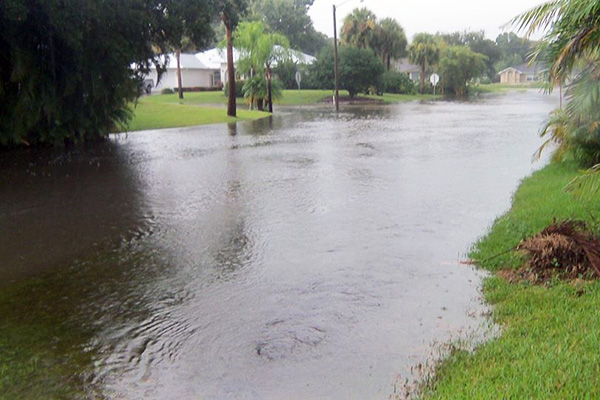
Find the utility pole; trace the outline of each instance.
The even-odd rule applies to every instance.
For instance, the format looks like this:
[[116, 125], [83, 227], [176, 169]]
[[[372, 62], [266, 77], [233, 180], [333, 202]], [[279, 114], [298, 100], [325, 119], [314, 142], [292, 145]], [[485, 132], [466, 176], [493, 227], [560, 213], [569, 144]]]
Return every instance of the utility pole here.
[[333, 15], [334, 37], [334, 69], [335, 85], [334, 100], [336, 112], [339, 112], [339, 88], [338, 65], [338, 51], [337, 34], [336, 11], [336, 6], [334, 3], [333, 8]]

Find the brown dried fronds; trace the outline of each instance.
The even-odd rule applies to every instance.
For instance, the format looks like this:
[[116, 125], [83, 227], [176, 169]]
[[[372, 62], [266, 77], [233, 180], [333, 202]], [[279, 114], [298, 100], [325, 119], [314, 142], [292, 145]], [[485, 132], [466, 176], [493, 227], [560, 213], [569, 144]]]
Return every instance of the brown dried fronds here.
[[555, 278], [569, 280], [582, 278], [587, 279], [600, 278], [600, 239], [592, 234], [587, 228], [584, 222], [567, 220], [559, 223], [554, 223], [535, 235], [524, 240], [517, 246], [517, 250], [526, 252], [530, 257], [527, 263], [519, 272], [522, 277], [534, 283], [545, 283]]

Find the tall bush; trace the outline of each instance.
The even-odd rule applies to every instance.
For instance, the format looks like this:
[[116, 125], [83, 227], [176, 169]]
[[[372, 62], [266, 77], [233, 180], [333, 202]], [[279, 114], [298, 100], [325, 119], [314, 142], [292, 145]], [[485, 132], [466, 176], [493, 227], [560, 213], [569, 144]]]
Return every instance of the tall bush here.
[[118, 126], [126, 123], [131, 114], [130, 104], [139, 97], [139, 86], [144, 76], [148, 74], [153, 63], [158, 65], [159, 72], [165, 70], [154, 50], [165, 48], [170, 28], [167, 21], [168, 8], [177, 0], [1, 0], [0, 5], [0, 115], [0, 145], [33, 144], [63, 144], [69, 142], [80, 142], [105, 136]]

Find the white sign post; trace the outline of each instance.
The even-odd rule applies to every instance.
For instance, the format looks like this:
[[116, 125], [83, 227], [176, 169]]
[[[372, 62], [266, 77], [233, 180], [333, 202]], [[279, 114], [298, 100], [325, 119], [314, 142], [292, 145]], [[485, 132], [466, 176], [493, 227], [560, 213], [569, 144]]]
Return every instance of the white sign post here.
[[435, 73], [430, 76], [430, 81], [434, 88], [433, 93], [435, 96], [435, 92], [436, 86], [439, 82], [440, 76]]
[[300, 71], [296, 71], [295, 75], [295, 79], [297, 83], [298, 87], [298, 91], [299, 95], [300, 104], [302, 104], [301, 95], [301, 90], [300, 92], [301, 87], [301, 83], [302, 77]]

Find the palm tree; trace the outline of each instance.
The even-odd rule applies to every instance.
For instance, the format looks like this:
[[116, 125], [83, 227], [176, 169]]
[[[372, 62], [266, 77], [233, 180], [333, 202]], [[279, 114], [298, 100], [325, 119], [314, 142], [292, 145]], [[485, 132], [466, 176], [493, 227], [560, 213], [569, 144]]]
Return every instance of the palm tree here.
[[241, 14], [245, 12], [247, 5], [246, 0], [220, 0], [219, 4], [221, 12], [221, 19], [226, 30], [227, 65], [228, 75], [228, 86], [229, 90], [228, 95], [228, 100], [227, 115], [233, 117], [237, 116], [235, 81], [235, 69], [233, 57], [233, 51], [232, 34], [239, 21]]
[[425, 77], [427, 66], [438, 63], [440, 51], [433, 35], [425, 33], [418, 33], [413, 39], [413, 41], [409, 48], [409, 59], [414, 63], [420, 66], [421, 70], [420, 75], [420, 91], [423, 95], [425, 84]]
[[538, 30], [546, 30], [544, 37], [534, 52], [532, 60], [541, 60], [549, 63], [547, 83], [549, 92], [556, 85], [572, 80], [567, 89], [567, 104], [564, 110], [556, 110], [543, 131], [541, 135], [551, 135], [547, 142], [553, 142], [558, 144], [554, 157], [559, 159], [570, 156], [581, 162], [589, 165], [596, 164], [585, 174], [578, 178], [570, 185], [571, 189], [583, 189], [582, 194], [598, 193], [600, 189], [600, 114], [600, 2], [596, 0], [553, 0], [540, 5], [515, 18], [513, 23], [530, 34]]
[[373, 48], [377, 30], [377, 18], [375, 14], [366, 8], [355, 8], [350, 15], [345, 16], [341, 31], [341, 37], [342, 43], [361, 48]]
[[404, 57], [406, 54], [407, 39], [403, 29], [394, 18], [384, 18], [379, 24], [377, 31], [377, 49], [382, 58], [382, 62], [386, 65], [387, 70], [389, 71], [391, 66], [391, 58], [397, 58]]
[[266, 82], [267, 101], [269, 112], [273, 113], [272, 67], [274, 63], [284, 61], [289, 58], [289, 43], [286, 37], [280, 34], [274, 33], [267, 33], [264, 25], [260, 22], [243, 22], [239, 26], [234, 35], [234, 43], [236, 48], [240, 53], [240, 58], [238, 62], [238, 66], [241, 72], [249, 75], [258, 74], [264, 74]]

